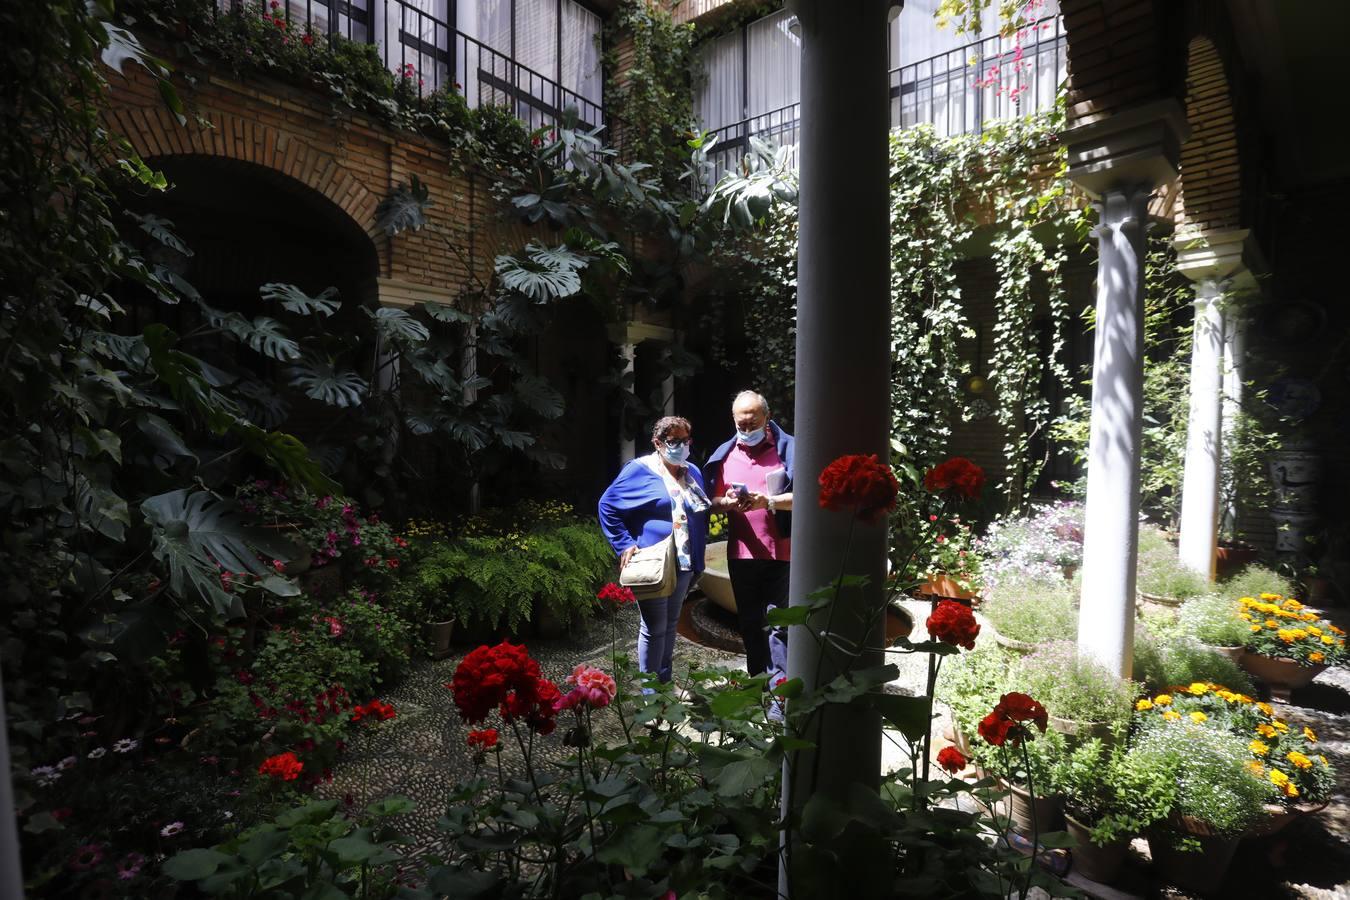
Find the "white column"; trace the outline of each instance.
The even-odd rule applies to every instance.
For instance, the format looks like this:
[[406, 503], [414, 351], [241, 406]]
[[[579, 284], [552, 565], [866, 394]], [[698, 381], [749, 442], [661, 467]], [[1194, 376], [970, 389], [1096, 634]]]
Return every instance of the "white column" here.
[[[799, 606], [811, 592], [834, 581], [841, 570], [870, 579], [866, 586], [840, 592], [833, 610], [816, 614], [812, 624], [824, 631], [827, 616], [840, 643], [866, 646], [854, 669], [879, 665], [886, 554], [886, 524], [851, 526], [848, 513], [820, 509], [818, 477], [827, 464], [844, 454], [876, 454], [885, 461], [889, 452], [889, 262], [886, 40], [887, 0], [858, 0], [835, 4], [796, 0], [789, 5], [801, 20], [801, 114], [795, 420], [797, 436], [790, 599]], [[809, 800], [823, 797], [845, 810], [858, 790], [876, 792], [880, 778], [881, 721], [878, 712], [856, 703], [832, 703], [805, 722], [802, 736], [817, 748], [798, 752], [784, 770], [784, 808], [799, 816]], [[849, 830], [817, 851], [829, 849], [831, 872], [847, 873], [832, 891], [811, 896], [875, 896], [893, 877], [886, 854]], [[811, 688], [838, 677], [847, 661], [801, 625], [790, 628], [788, 674]], [[787, 862], [798, 872], [812, 864], [791, 845], [780, 873], [780, 893], [788, 893]]]
[[[620, 424], [619, 449], [619, 462], [621, 466], [636, 456], [636, 443], [634, 438], [627, 433], [626, 428], [628, 423], [622, 420]], [[635, 371], [636, 343], [628, 342], [619, 345], [620, 354], [624, 360], [624, 374], [633, 378]]]
[[1143, 286], [1144, 240], [1150, 185], [1105, 191], [1099, 204], [1100, 224], [1093, 230], [1099, 253], [1091, 413], [1078, 652], [1124, 677], [1130, 677], [1132, 665], [1138, 527], [1143, 378]]
[[1193, 340], [1189, 395], [1189, 405], [1180, 517], [1179, 557], [1184, 566], [1213, 580], [1215, 569], [1219, 516], [1219, 486], [1221, 457], [1222, 381], [1224, 321], [1223, 303], [1226, 282], [1211, 277], [1200, 280], [1195, 286]]
[[[1221, 438], [1224, 446], [1229, 446], [1241, 411], [1244, 378], [1245, 326], [1241, 314], [1225, 315], [1225, 324], [1222, 419]], [[1225, 526], [1235, 533], [1239, 514], [1235, 497], [1230, 496], [1228, 508], [1221, 511], [1221, 528]]]

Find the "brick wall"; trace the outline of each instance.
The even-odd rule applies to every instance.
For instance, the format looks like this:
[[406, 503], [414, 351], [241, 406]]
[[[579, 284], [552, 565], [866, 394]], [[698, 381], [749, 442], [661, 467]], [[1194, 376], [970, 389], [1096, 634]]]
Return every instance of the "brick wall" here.
[[1166, 65], [1165, 25], [1156, 0], [1060, 0], [1068, 44], [1067, 53], [1068, 81], [1067, 114], [1069, 127], [1106, 118], [1114, 112], [1164, 96], [1170, 81]]
[[1241, 174], [1232, 100], [1223, 62], [1213, 42], [1204, 36], [1191, 41], [1188, 54], [1186, 110], [1192, 137], [1181, 146], [1180, 197], [1176, 217], [1179, 230], [1189, 232], [1238, 228], [1241, 224]]

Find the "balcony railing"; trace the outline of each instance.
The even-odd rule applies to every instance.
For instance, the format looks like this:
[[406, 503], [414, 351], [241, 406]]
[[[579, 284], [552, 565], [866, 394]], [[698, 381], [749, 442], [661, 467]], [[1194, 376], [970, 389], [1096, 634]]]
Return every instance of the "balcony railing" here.
[[473, 37], [457, 30], [451, 23], [405, 0], [283, 0], [274, 7], [269, 0], [216, 0], [216, 14], [253, 15], [284, 19], [294, 32], [332, 41], [338, 38], [375, 45], [386, 67], [420, 97], [441, 90], [460, 92], [471, 108], [493, 105], [510, 107], [531, 129], [559, 123], [566, 108], [574, 106], [582, 123], [593, 128], [604, 123], [603, 104], [589, 99]]
[[[1065, 73], [1065, 37], [1058, 16], [1027, 26], [1011, 38], [996, 36], [889, 71], [890, 119], [892, 128], [907, 128], [922, 124], [932, 125], [943, 136], [979, 132], [992, 123], [1052, 109]], [[709, 156], [718, 179], [745, 154], [750, 137], [770, 138], [780, 146], [790, 146], [789, 158], [795, 165], [800, 113], [799, 102], [716, 129], [720, 139]]]

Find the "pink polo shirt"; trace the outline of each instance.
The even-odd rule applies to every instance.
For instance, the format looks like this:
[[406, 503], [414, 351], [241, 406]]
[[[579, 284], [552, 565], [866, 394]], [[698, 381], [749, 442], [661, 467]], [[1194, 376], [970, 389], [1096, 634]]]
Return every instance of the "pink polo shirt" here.
[[[772, 513], [765, 508], [742, 513], [729, 509], [730, 533], [728, 544], [728, 557], [734, 559], [759, 559], [785, 561], [790, 560], [790, 538], [780, 536]], [[743, 483], [751, 492], [766, 493], [766, 473], [783, 465], [774, 443], [767, 438], [752, 448], [737, 442], [725, 459], [715, 490], [715, 496], [723, 496], [731, 483]]]

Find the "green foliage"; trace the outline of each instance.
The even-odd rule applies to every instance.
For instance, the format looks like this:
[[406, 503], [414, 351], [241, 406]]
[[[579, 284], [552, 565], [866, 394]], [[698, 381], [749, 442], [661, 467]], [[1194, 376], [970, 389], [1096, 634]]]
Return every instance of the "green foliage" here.
[[1008, 656], [1000, 651], [991, 640], [978, 642], [974, 651], [962, 654], [945, 662], [937, 682], [936, 697], [950, 708], [954, 722], [959, 725], [968, 739], [973, 738], [979, 721], [990, 712], [1008, 688], [1009, 662]]
[[1219, 588], [1224, 596], [1233, 600], [1248, 598], [1260, 599], [1262, 594], [1274, 594], [1283, 597], [1295, 596], [1294, 585], [1289, 579], [1273, 570], [1254, 562], [1247, 566], [1230, 578], [1220, 584]]
[[[624, 0], [606, 23], [604, 69], [607, 74], [605, 93], [608, 114], [619, 123], [618, 136], [626, 159], [642, 160], [654, 166], [658, 179], [669, 188], [676, 185], [685, 155], [684, 144], [693, 126], [692, 88], [701, 70], [693, 44], [694, 23], [677, 24], [666, 7], [637, 0]], [[626, 66], [619, 66], [618, 52], [631, 39], [631, 57], [625, 56]]]
[[1161, 597], [1183, 600], [1202, 595], [1211, 588], [1207, 578], [1182, 564], [1179, 558], [1177, 550], [1161, 532], [1146, 526], [1141, 526], [1139, 534], [1139, 545], [1137, 561], [1137, 588], [1139, 592]]
[[1123, 733], [1133, 713], [1133, 706], [1140, 687], [1132, 681], [1119, 678], [1114, 672], [1079, 656], [1074, 643], [1065, 641], [1048, 645], [1029, 655], [1013, 662], [1008, 682], [1039, 700], [1052, 716], [1077, 722], [1090, 723], [1104, 722]]
[[1074, 639], [1077, 631], [1076, 597], [1069, 582], [1049, 576], [1009, 573], [987, 591], [981, 610], [1000, 635], [1017, 641], [1039, 643]]
[[1194, 682], [1223, 684], [1233, 690], [1252, 694], [1255, 690], [1249, 676], [1230, 658], [1185, 638], [1159, 639], [1144, 628], [1136, 632], [1134, 647], [1133, 670], [1134, 678], [1144, 683], [1150, 691], [1165, 691], [1176, 685], [1188, 685]]
[[1249, 756], [1245, 738], [1183, 720], [1176, 722], [1157, 722], [1146, 729], [1136, 744], [1134, 752], [1137, 764], [1159, 784], [1166, 787], [1165, 804], [1169, 815], [1187, 816], [1208, 824], [1217, 834], [1236, 837], [1260, 817], [1268, 791], [1265, 784], [1252, 775], [1247, 766]]
[[1097, 739], [1090, 739], [1069, 750], [1066, 763], [1060, 770], [1060, 782], [1056, 786], [1065, 796], [1066, 812], [1091, 829], [1091, 840], [1100, 846], [1133, 837], [1167, 816], [1172, 789], [1159, 779], [1152, 760], [1127, 749], [1123, 739], [1108, 745]]
[[349, 815], [336, 800], [315, 801], [284, 811], [272, 822], [257, 825], [214, 847], [192, 849], [176, 854], [164, 863], [164, 873], [177, 881], [192, 882], [205, 894], [236, 898], [349, 897], [373, 900], [403, 896], [399, 876], [404, 855], [398, 848], [411, 842], [398, 832], [391, 819], [414, 808], [411, 800], [399, 796], [376, 801], [358, 815]]
[[1218, 594], [1205, 594], [1190, 599], [1183, 605], [1179, 614], [1179, 620], [1182, 631], [1205, 645], [1223, 647], [1238, 647], [1245, 643], [1249, 634], [1248, 624], [1240, 616], [1241, 608], [1235, 600]]
[[400, 590], [425, 610], [429, 621], [477, 622], [518, 631], [538, 607], [546, 607], [561, 620], [571, 622], [592, 611], [596, 592], [613, 568], [613, 552], [594, 523], [570, 518], [564, 521], [527, 523], [510, 522], [505, 529], [486, 527], [471, 528], [453, 540], [423, 544], [417, 563]]

